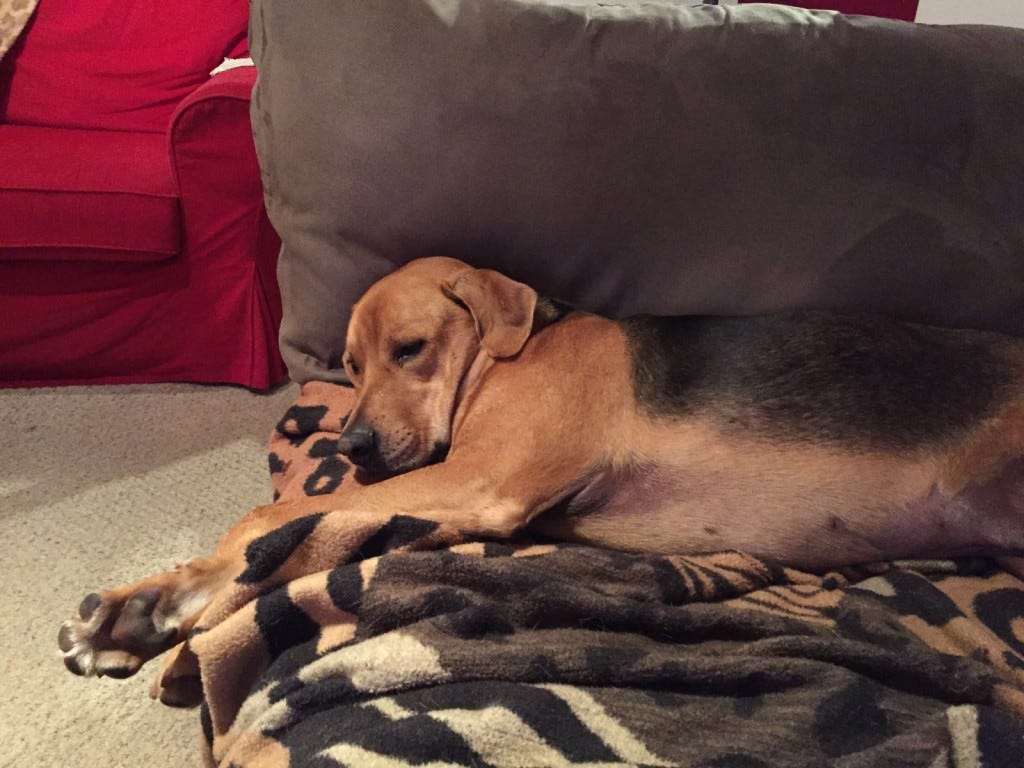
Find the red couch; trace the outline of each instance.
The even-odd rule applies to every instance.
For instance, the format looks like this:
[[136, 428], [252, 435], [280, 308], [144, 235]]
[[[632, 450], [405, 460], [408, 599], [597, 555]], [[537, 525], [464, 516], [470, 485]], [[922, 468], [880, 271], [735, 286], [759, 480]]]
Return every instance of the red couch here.
[[741, 2], [775, 2], [781, 4], [810, 9], [833, 10], [846, 14], [858, 14], [875, 16], [907, 21], [914, 21], [919, 0], [741, 0]]
[[276, 341], [281, 309], [275, 273], [280, 241], [266, 218], [249, 116], [249, 100], [256, 73], [249, 67], [209, 74], [226, 57], [247, 56], [248, 0], [210, 0], [204, 3], [133, 3], [128, 0], [41, 0], [32, 21], [0, 65], [0, 386], [171, 381], [224, 382], [265, 389], [285, 376]]

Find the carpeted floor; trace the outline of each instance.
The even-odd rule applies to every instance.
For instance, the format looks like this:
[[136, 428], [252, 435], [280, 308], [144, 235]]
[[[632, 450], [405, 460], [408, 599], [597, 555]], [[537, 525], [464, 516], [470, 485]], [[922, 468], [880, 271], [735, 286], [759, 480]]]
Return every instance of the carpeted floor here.
[[148, 686], [158, 667], [156, 661], [128, 681], [77, 678], [65, 670], [55, 641], [60, 623], [72, 614], [86, 592], [134, 579], [212, 550], [219, 536], [249, 508], [271, 500], [265, 445], [273, 426], [298, 393], [294, 384], [262, 396], [238, 388], [185, 385], [149, 385], [0, 391], [0, 548], [4, 593], [0, 606], [0, 677], [6, 689], [0, 699], [0, 766], [99, 768], [126, 766], [181, 768], [198, 764], [199, 725], [195, 710], [172, 710], [149, 699]]

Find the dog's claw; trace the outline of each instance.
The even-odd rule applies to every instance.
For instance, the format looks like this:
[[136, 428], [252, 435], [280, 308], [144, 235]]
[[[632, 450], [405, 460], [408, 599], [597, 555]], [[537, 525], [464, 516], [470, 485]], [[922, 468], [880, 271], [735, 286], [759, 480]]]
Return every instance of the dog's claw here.
[[66, 653], [72, 650], [75, 644], [73, 631], [69, 623], [66, 623], [62, 625], [58, 635], [58, 644], [61, 651]]
[[85, 676], [86, 674], [85, 670], [81, 667], [79, 659], [72, 656], [64, 657], [64, 665], [69, 671], [78, 676]]
[[96, 610], [102, 603], [102, 597], [97, 593], [89, 593], [81, 602], [78, 609], [78, 614], [83, 621], [90, 621]]

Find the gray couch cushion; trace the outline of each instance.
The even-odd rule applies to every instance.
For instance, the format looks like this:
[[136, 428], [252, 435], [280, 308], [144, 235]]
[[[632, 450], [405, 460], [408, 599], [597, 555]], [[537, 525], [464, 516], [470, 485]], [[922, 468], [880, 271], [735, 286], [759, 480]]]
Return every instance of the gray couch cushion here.
[[1024, 31], [992, 27], [930, 27], [767, 5], [689, 7], [671, 2], [602, 3], [507, 0], [253, 0], [251, 42], [260, 75], [253, 102], [253, 119], [271, 219], [285, 241], [279, 271], [284, 303], [283, 350], [294, 379], [336, 379], [349, 306], [376, 278], [417, 255], [446, 254], [502, 270], [544, 292], [605, 313], [752, 313], [804, 306], [878, 311], [914, 320], [1024, 332]]

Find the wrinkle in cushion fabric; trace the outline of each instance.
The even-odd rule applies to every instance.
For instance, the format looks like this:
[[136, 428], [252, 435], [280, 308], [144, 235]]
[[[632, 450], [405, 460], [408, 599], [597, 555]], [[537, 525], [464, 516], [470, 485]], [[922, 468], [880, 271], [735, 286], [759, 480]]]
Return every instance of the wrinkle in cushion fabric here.
[[279, 0], [253, 0], [249, 41], [260, 73], [251, 112], [271, 219], [284, 242], [279, 272], [284, 304], [282, 350], [294, 380], [337, 379], [349, 306], [374, 280], [413, 257], [442, 253], [501, 270], [545, 292], [609, 314], [755, 313], [803, 307], [882, 312], [910, 320], [1024, 333], [1024, 108], [1023, 31], [992, 27], [932, 27], [769, 5], [689, 6], [674, 3], [527, 2], [512, 0], [311, 0], [299, 6]]

